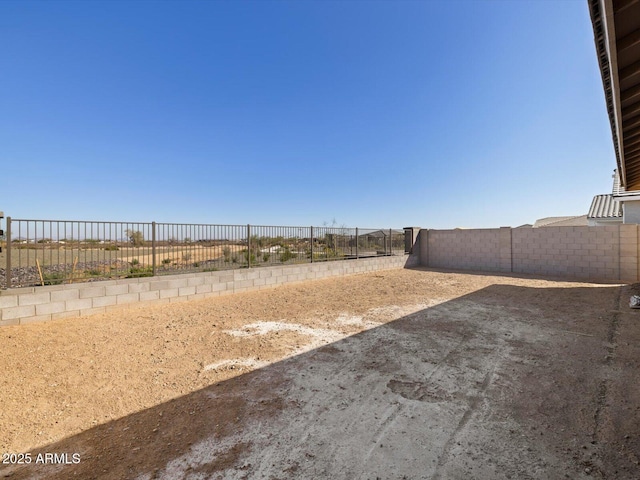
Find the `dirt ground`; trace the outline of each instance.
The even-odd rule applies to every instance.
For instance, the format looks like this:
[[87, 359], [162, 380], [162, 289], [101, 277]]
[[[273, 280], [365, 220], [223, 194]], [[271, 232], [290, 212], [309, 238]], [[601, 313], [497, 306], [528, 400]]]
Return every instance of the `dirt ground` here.
[[565, 282], [523, 277], [438, 272], [417, 269], [385, 271], [171, 305], [139, 307], [91, 317], [0, 328], [0, 478], [163, 479], [523, 479], [640, 479], [640, 312], [628, 309], [628, 299], [637, 287]]

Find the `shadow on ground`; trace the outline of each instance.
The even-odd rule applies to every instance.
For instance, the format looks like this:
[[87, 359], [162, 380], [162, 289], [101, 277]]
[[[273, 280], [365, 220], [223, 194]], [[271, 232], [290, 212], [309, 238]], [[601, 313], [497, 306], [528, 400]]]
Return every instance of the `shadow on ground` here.
[[105, 424], [30, 453], [34, 462], [39, 453], [58, 453], [80, 453], [80, 464], [3, 466], [0, 473], [12, 479], [37, 478], [171, 479], [175, 478], [284, 479], [293, 478], [470, 479], [639, 478], [640, 388], [636, 379], [640, 360], [640, 315], [625, 305], [633, 287], [528, 288], [510, 285], [494, 285], [328, 345]]

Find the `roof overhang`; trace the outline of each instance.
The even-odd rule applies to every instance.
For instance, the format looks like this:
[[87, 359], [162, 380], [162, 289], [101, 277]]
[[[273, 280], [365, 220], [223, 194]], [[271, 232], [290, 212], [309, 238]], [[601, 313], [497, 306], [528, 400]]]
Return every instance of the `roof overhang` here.
[[603, 84], [608, 114], [611, 126], [615, 153], [622, 186], [627, 190], [640, 190], [640, 0], [588, 0], [594, 32], [594, 38]]
[[633, 201], [640, 201], [640, 194], [635, 194], [633, 195], [617, 196], [615, 197], [616, 201], [620, 202], [621, 203]]

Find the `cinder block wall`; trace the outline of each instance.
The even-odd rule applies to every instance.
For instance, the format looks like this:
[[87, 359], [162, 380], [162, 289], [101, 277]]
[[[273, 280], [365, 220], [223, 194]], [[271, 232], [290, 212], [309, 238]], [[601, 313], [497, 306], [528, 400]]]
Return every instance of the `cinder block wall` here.
[[489, 271], [500, 271], [500, 229], [481, 229], [477, 230], [428, 230], [428, 266], [443, 268], [466, 269]]
[[161, 304], [207, 298], [220, 295], [275, 287], [281, 284], [403, 267], [407, 263], [418, 262], [408, 256], [401, 255], [352, 260], [225, 271], [208, 272], [166, 276], [37, 287], [18, 288], [0, 291], [0, 326], [12, 325], [70, 317], [76, 317], [98, 313], [142, 303]]
[[[553, 227], [512, 229], [513, 253], [513, 272], [530, 273], [543, 275], [564, 276], [589, 279], [620, 280], [620, 226], [604, 226], [600, 227]], [[632, 229], [637, 231], [637, 227], [632, 225]]]
[[513, 272], [590, 280], [633, 282], [640, 280], [639, 267], [640, 225], [622, 225], [591, 227], [564, 227], [479, 229], [469, 230], [422, 230], [418, 237], [421, 266], [467, 270]]

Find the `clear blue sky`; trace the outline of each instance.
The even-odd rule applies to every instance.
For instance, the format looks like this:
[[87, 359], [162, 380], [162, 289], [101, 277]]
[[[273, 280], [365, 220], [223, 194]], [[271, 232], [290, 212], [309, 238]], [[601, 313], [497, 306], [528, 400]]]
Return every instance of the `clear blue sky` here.
[[0, 210], [16, 218], [318, 225], [333, 220], [350, 227], [399, 227], [414, 225], [431, 228], [516, 226], [546, 216], [586, 214], [594, 194], [610, 193], [615, 159], [586, 1], [309, 1], [5, 1], [0, 2]]

